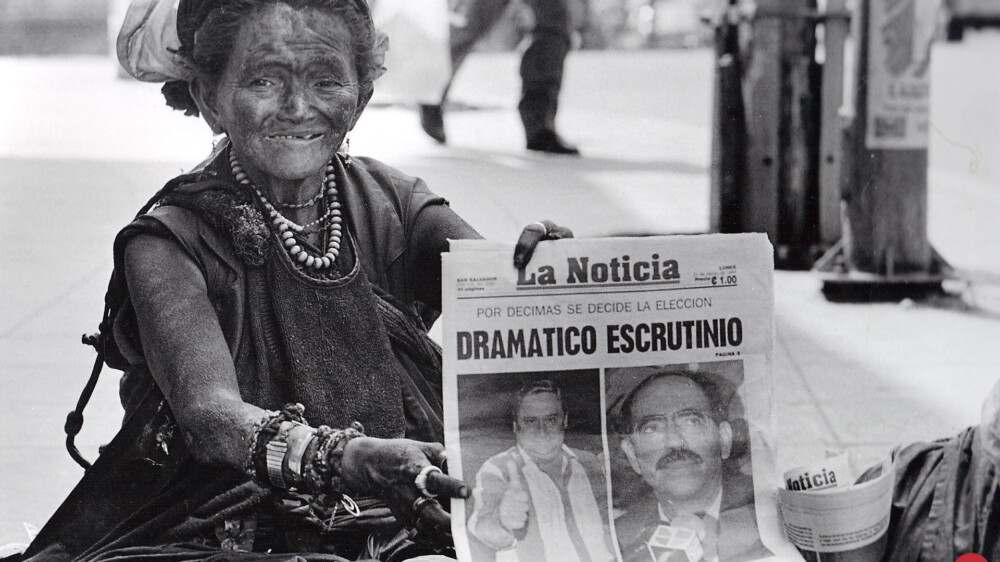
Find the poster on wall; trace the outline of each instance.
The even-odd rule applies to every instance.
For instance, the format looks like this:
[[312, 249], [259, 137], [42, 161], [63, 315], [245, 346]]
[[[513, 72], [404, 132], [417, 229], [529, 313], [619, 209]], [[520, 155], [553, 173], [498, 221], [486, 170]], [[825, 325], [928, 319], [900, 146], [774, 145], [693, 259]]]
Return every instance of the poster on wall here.
[[869, 0], [869, 42], [867, 75], [868, 90], [866, 147], [870, 149], [926, 149], [928, 144], [930, 97], [930, 74], [931, 50], [941, 0]]

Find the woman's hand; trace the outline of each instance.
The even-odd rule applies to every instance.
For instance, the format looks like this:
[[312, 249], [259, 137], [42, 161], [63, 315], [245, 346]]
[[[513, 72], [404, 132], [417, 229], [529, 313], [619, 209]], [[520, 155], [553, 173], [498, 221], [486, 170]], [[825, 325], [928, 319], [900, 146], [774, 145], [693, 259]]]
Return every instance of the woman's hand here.
[[[430, 540], [450, 537], [450, 517], [440, 504], [417, 488], [417, 477], [426, 467], [444, 468], [445, 456], [443, 445], [435, 443], [427, 443], [404, 439], [379, 439], [367, 437], [359, 437], [348, 442], [344, 449], [341, 467], [341, 475], [348, 492], [370, 492], [385, 500], [401, 523], [416, 530]], [[468, 498], [471, 492], [468, 486], [462, 481], [436, 471], [427, 476], [426, 489], [428, 493], [443, 498]]]
[[543, 240], [556, 240], [574, 237], [573, 232], [568, 228], [557, 225], [548, 219], [525, 226], [515, 246], [513, 261], [515, 268], [522, 269], [527, 265], [538, 243]]

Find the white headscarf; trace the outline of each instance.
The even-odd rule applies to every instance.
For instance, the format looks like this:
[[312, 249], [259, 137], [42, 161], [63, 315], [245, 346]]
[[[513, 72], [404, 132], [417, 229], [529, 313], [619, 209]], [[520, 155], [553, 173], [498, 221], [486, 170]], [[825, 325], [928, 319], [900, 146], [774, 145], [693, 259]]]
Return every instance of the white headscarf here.
[[117, 56], [122, 67], [132, 76], [140, 81], [153, 82], [166, 82], [176, 80], [190, 81], [194, 73], [176, 52], [181, 47], [177, 32], [177, 10], [178, 0], [133, 0], [127, 10], [124, 22], [117, 38]]

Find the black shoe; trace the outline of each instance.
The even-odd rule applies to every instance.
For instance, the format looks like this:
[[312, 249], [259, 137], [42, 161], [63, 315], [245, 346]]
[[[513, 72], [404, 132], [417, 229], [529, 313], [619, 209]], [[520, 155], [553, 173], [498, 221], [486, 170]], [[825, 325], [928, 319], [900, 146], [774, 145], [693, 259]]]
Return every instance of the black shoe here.
[[446, 136], [443, 121], [443, 113], [441, 105], [432, 105], [420, 104], [421, 125], [424, 131], [431, 137], [438, 142], [442, 144], [446, 144]]
[[535, 133], [528, 137], [527, 142], [527, 149], [529, 150], [564, 155], [579, 155], [580, 153], [576, 147], [566, 142], [554, 130], [545, 129]]

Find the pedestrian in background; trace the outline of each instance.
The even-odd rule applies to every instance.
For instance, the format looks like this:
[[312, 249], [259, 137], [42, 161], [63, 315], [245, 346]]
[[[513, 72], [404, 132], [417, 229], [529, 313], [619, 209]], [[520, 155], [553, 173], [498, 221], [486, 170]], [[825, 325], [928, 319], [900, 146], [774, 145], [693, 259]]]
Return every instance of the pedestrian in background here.
[[[525, 0], [535, 16], [530, 44], [523, 54], [520, 67], [522, 93], [518, 108], [526, 133], [527, 149], [556, 154], [579, 155], [578, 149], [561, 138], [555, 131], [555, 119], [563, 74], [564, 61], [570, 49], [573, 24], [571, 13], [570, 0]], [[451, 80], [476, 43], [488, 33], [504, 13], [511, 0], [466, 0], [464, 22], [452, 22], [450, 39], [452, 67]], [[447, 142], [443, 121], [443, 108], [451, 83], [450, 79], [437, 105], [421, 105], [421, 124], [426, 133], [441, 143]]]

